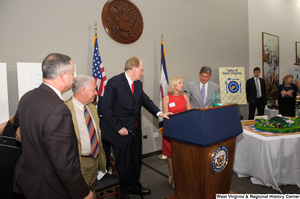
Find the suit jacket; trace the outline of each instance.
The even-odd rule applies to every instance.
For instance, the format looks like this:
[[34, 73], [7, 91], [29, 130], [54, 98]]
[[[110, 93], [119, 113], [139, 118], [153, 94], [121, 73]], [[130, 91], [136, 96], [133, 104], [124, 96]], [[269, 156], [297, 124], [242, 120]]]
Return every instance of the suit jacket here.
[[15, 168], [15, 184], [14, 191], [21, 193], [28, 199], [34, 198], [38, 199], [42, 198], [47, 199], [59, 198], [64, 199], [71, 197], [81, 199], [88, 195], [90, 190], [87, 186], [81, 173], [78, 152], [78, 144], [74, 130], [71, 113], [67, 107], [54, 91], [43, 82], [39, 87], [26, 93], [20, 100], [15, 116], [14, 126], [19, 126], [22, 133], [22, 154]]
[[[98, 170], [105, 172], [106, 166], [106, 157], [103, 148], [101, 140], [101, 133], [99, 125], [99, 119], [96, 108], [92, 103], [91, 103], [87, 105], [90, 111], [92, 116], [95, 121], [96, 127], [98, 134], [99, 148], [98, 163]], [[75, 133], [78, 141], [78, 150], [80, 162], [81, 162], [81, 158], [82, 150], [80, 135], [77, 119], [75, 111], [73, 102], [72, 101], [72, 97], [65, 101], [66, 106], [67, 105], [71, 112], [73, 124], [74, 124]]]
[[220, 91], [219, 85], [216, 84], [216, 83], [209, 81], [208, 82], [208, 87], [206, 99], [204, 106], [202, 102], [202, 101], [200, 85], [200, 80], [196, 80], [196, 81], [189, 82], [187, 86], [187, 91], [186, 93], [190, 98], [192, 108], [203, 107], [207, 106], [211, 106], [213, 104], [212, 100], [212, 96], [215, 90], [216, 91]]
[[[141, 81], [134, 81], [134, 97], [130, 88], [124, 72], [118, 75], [111, 78], [107, 83], [105, 91], [103, 98], [102, 105], [103, 119], [101, 129], [102, 134], [102, 138], [117, 147], [123, 147], [128, 141], [131, 136], [123, 136], [119, 135], [118, 131], [123, 127], [127, 128], [127, 129], [137, 133], [139, 135], [135, 137], [139, 137], [141, 141], [141, 108], [142, 106], [148, 110], [152, 115], [156, 117], [156, 115], [160, 110], [144, 92], [143, 90], [143, 86]], [[137, 125], [137, 128], [135, 128], [135, 121]]]
[[[249, 79], [248, 79], [246, 83], [246, 94], [247, 100], [249, 104], [249, 105], [253, 105], [255, 103], [256, 99], [256, 86], [254, 77]], [[261, 97], [263, 101], [264, 105], [267, 104], [266, 93], [266, 89], [265, 80], [263, 78], [259, 78], [260, 82], [261, 95], [262, 95]]]

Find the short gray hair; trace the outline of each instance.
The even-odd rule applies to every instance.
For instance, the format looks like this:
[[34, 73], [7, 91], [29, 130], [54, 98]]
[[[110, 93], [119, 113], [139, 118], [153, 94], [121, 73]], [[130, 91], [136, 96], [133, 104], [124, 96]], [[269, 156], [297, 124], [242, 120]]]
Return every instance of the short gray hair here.
[[72, 86], [72, 90], [74, 94], [78, 93], [79, 91], [82, 87], [86, 88], [90, 86], [91, 86], [91, 81], [95, 81], [93, 77], [85, 75], [78, 75], [75, 79]]
[[212, 75], [212, 71], [210, 67], [208, 66], [203, 66], [200, 70], [199, 74], [200, 72], [200, 74], [203, 73], [209, 74], [211, 76]]
[[42, 66], [43, 78], [48, 79], [55, 79], [55, 78], [60, 76], [63, 72], [70, 74], [73, 69], [73, 67], [71, 63], [71, 59], [69, 56], [58, 53], [52, 53], [48, 55], [47, 56], [44, 60], [43, 59]]

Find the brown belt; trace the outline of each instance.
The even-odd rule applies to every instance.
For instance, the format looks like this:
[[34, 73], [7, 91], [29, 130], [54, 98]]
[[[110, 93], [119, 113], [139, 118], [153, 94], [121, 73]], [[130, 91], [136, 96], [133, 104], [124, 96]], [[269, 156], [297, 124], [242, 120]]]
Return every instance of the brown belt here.
[[92, 155], [81, 155], [81, 157], [92, 157]]

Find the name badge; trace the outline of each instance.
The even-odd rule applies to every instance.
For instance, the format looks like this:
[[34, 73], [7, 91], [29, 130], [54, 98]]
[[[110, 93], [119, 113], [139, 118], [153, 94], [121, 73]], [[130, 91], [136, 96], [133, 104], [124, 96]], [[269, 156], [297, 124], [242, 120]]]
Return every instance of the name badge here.
[[173, 102], [169, 104], [169, 107], [175, 107], [175, 102]]

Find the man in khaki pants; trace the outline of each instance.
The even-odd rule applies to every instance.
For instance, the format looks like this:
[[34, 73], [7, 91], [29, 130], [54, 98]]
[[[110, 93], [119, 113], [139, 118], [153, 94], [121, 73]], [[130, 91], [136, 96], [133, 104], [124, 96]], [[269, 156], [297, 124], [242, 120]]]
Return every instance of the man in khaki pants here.
[[[93, 77], [82, 75], [76, 77], [72, 86], [73, 96], [65, 102], [71, 112], [76, 136], [78, 140], [78, 144], [79, 156], [81, 167], [82, 174], [87, 184], [90, 189], [94, 194], [94, 199], [96, 196], [94, 188], [97, 176], [98, 170], [105, 171], [106, 163], [106, 159], [101, 140], [101, 132], [99, 126], [99, 119], [96, 108], [92, 103], [97, 95], [96, 85]], [[90, 137], [93, 137], [90, 135], [89, 126], [94, 130], [95, 138], [91, 140]], [[86, 123], [89, 118], [91, 119], [88, 127]], [[92, 143], [96, 140], [97, 143]]]

